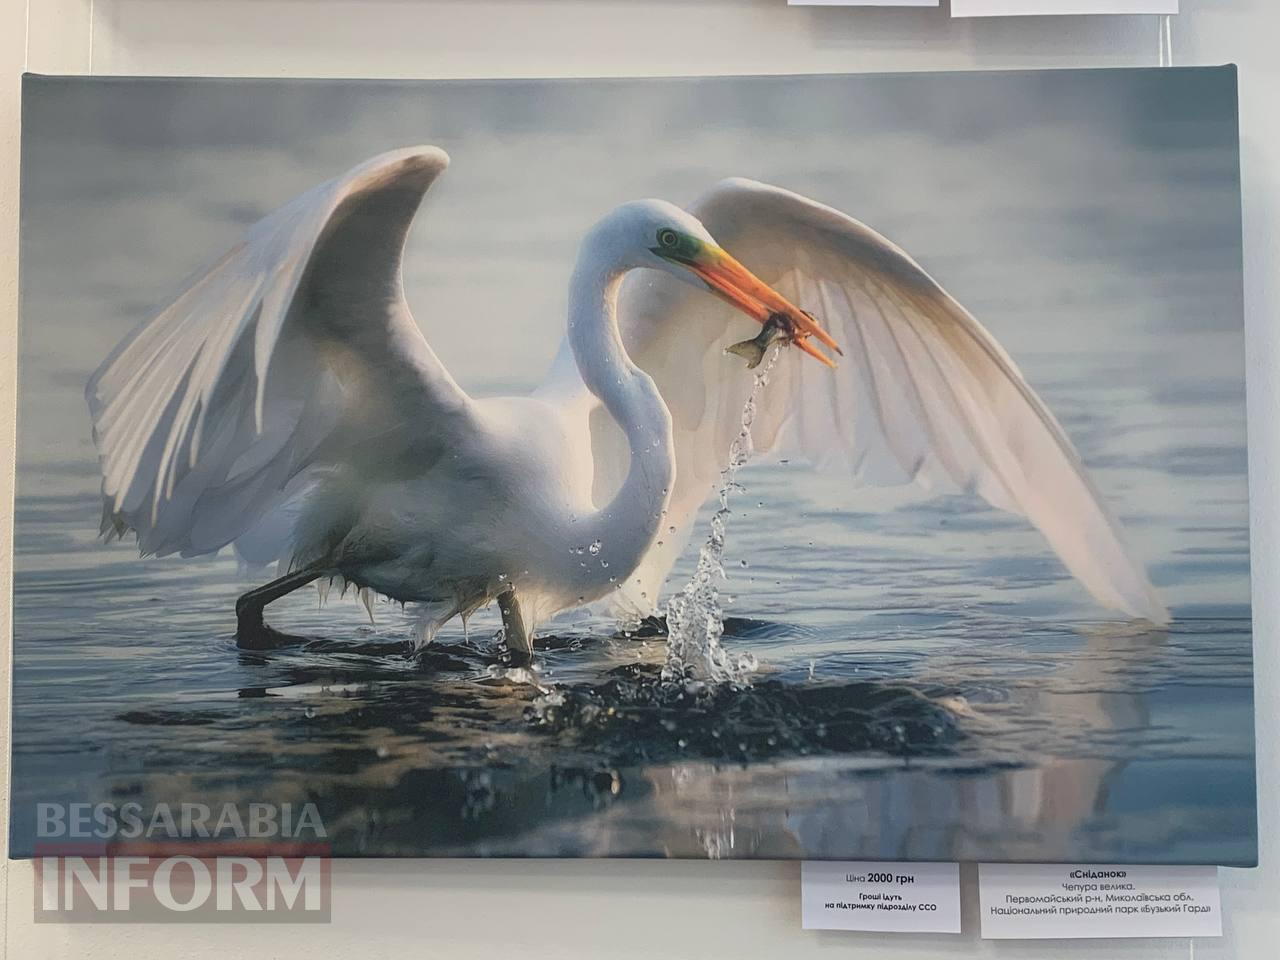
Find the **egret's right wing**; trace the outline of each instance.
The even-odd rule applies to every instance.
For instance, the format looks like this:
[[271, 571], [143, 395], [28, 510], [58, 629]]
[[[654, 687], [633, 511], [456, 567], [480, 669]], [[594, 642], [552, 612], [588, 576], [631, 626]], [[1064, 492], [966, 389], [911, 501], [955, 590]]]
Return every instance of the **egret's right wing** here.
[[248, 534], [282, 504], [310, 468], [347, 465], [370, 477], [424, 469], [442, 455], [451, 437], [468, 427], [470, 402], [434, 355], [408, 310], [402, 293], [401, 255], [413, 217], [428, 188], [449, 162], [439, 148], [418, 147], [382, 154], [297, 198], [252, 226], [244, 238], [190, 283], [166, 308], [124, 340], [89, 380], [86, 392], [100, 456], [106, 532], [135, 531], [143, 554], [208, 554]]
[[[793, 350], [783, 352], [758, 408], [751, 431], [757, 450], [782, 449], [849, 478], [850, 486], [918, 483], [935, 490], [972, 491], [993, 505], [1029, 519], [1073, 575], [1105, 606], [1161, 624], [1169, 615], [1114, 514], [1061, 426], [993, 336], [902, 249], [840, 211], [782, 189], [734, 178], [714, 187], [690, 208], [720, 244], [756, 275], [822, 323], [846, 351], [833, 371]], [[625, 283], [619, 309], [624, 341], [637, 364], [653, 376], [673, 415], [678, 470], [668, 513], [669, 535], [652, 550], [630, 582], [652, 597], [677, 556], [684, 532], [720, 477], [754, 378], [724, 348], [759, 331], [737, 311], [713, 297], [652, 270]], [[602, 450], [610, 433], [603, 425], [598, 432]], [[596, 457], [605, 467], [621, 458]]]

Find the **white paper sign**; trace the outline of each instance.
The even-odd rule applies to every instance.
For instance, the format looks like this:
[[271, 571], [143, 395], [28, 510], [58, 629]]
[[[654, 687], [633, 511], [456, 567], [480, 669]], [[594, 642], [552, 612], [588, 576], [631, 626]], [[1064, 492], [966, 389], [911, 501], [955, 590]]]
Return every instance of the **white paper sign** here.
[[951, 12], [953, 17], [985, 17], [1027, 15], [1105, 14], [1178, 14], [1178, 0], [951, 0]]
[[788, 5], [803, 6], [849, 6], [910, 7], [938, 7], [941, 0], [788, 0]]
[[1217, 867], [1209, 866], [1112, 866], [1092, 865], [980, 864], [979, 869], [982, 938], [993, 939], [1097, 938], [1222, 936], [1222, 929]]
[[832, 929], [877, 932], [915, 932], [960, 933], [959, 865], [952, 863], [907, 863], [885, 862], [805, 861], [801, 871], [802, 922], [804, 929]]

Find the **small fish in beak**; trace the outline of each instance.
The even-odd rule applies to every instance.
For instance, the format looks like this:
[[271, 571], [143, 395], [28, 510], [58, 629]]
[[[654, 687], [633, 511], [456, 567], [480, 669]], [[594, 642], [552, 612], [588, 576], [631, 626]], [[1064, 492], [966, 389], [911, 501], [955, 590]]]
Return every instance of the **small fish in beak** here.
[[[771, 345], [776, 341], [783, 340], [784, 345], [798, 342], [803, 337], [797, 337], [793, 323], [783, 312], [772, 312], [762, 325], [760, 333], [754, 338], [736, 343], [726, 348], [726, 353], [741, 357], [746, 361], [748, 369], [754, 369], [759, 366]], [[814, 320], [813, 314], [803, 311], [810, 320]]]
[[748, 349], [746, 344], [735, 344], [731, 351], [747, 358], [751, 367], [757, 365], [769, 343], [780, 335], [785, 337], [786, 341], [830, 368], [836, 368], [836, 361], [809, 342], [811, 336], [840, 356], [843, 352], [835, 340], [816, 320], [813, 315], [796, 307], [753, 274], [724, 250], [711, 244], [699, 244], [695, 255], [684, 257], [668, 254], [656, 248], [654, 252], [687, 267], [700, 277], [711, 291], [765, 326], [773, 325], [777, 329], [754, 339], [758, 349]]
[[793, 328], [789, 319], [782, 313], [772, 312], [762, 325], [760, 332], [753, 338], [736, 343], [726, 348], [726, 352], [743, 358], [748, 369], [755, 369], [762, 361], [768, 349], [777, 339], [784, 338], [789, 343], [793, 338]]

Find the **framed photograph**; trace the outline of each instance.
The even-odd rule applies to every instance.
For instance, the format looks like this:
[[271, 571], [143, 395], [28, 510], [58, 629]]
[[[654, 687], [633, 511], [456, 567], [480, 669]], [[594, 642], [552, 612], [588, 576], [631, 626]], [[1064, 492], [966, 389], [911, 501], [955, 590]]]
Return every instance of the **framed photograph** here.
[[247, 841], [319, 844], [333, 856], [784, 858], [1254, 864], [1257, 857], [1236, 71], [1226, 67], [900, 75], [397, 82], [27, 77], [24, 84], [11, 856], [38, 856], [43, 844], [85, 840], [112, 850], [227, 850]]

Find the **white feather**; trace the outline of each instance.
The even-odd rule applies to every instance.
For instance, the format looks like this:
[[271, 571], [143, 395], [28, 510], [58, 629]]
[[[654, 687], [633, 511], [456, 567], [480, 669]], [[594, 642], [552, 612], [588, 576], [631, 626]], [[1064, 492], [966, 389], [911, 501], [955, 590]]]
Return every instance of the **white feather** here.
[[[1067, 567], [1102, 605], [1159, 624], [1169, 617], [1119, 524], [1062, 428], [995, 339], [904, 251], [859, 221], [798, 195], [749, 180], [731, 179], [718, 185], [689, 208], [721, 245], [763, 280], [816, 317], [843, 347], [845, 355], [834, 372], [789, 349], [776, 367], [754, 429], [757, 450], [794, 450], [819, 468], [846, 472], [855, 484], [899, 484], [913, 481], [934, 490], [975, 492], [993, 505], [1026, 517], [1043, 535]], [[629, 582], [634, 603], [640, 589], [653, 598], [685, 543], [690, 523], [722, 470], [751, 378], [726, 376], [723, 349], [754, 332], [739, 314], [662, 276], [634, 276], [625, 285], [618, 312], [625, 343], [638, 364], [654, 377], [673, 414], [678, 472], [668, 518], [678, 531], [653, 548]], [[602, 417], [592, 421], [599, 490], [616, 484], [618, 433]]]
[[402, 301], [399, 254], [421, 197], [448, 162], [444, 152], [427, 146], [387, 153], [299, 196], [252, 227], [245, 238], [187, 286], [168, 307], [124, 340], [93, 375], [86, 390], [101, 462], [105, 508], [111, 525], [136, 531], [143, 554], [204, 554], [244, 537], [242, 552], [256, 563], [277, 559], [297, 518], [292, 496], [305, 482], [308, 470], [358, 460], [367, 469], [371, 452], [391, 468], [401, 456], [429, 457], [433, 434], [420, 430], [422, 423], [445, 425], [468, 401], [433, 354]]

